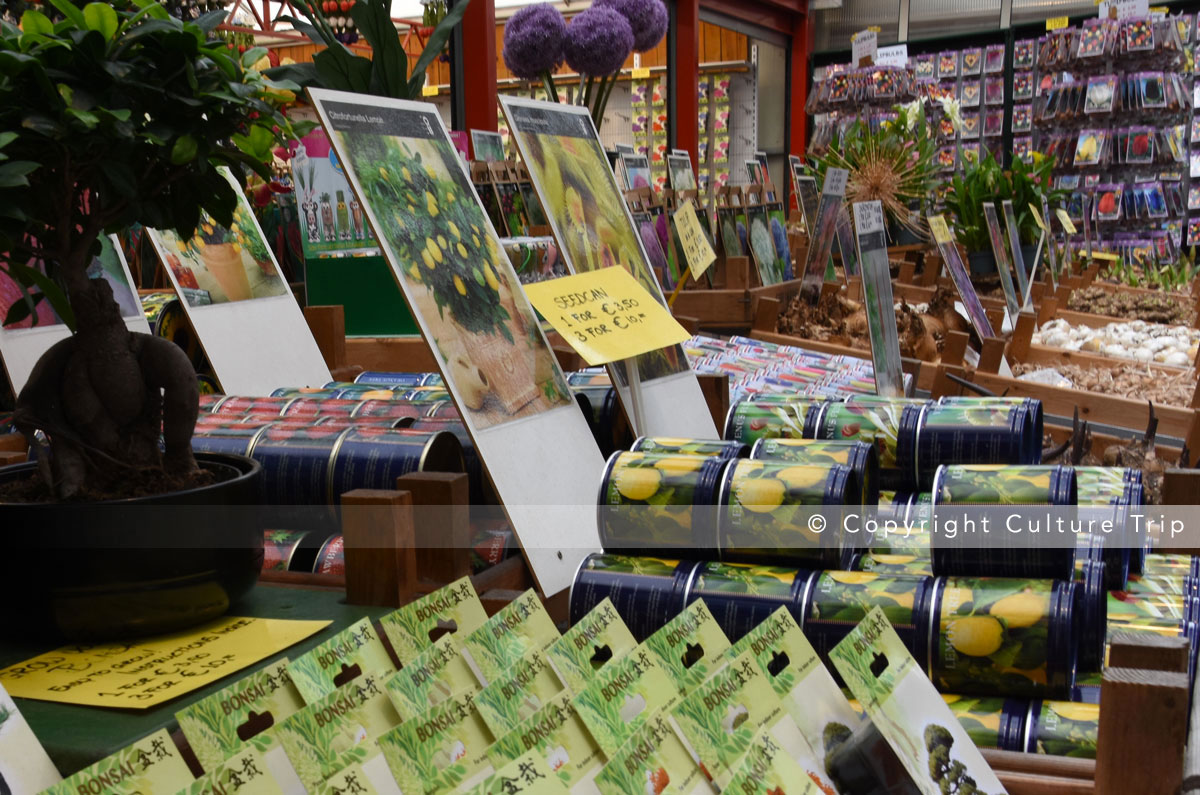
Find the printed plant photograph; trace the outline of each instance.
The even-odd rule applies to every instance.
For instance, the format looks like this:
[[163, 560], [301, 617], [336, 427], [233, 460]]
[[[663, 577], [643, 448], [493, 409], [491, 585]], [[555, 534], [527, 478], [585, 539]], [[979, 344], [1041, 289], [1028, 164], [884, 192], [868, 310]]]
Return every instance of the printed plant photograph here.
[[691, 164], [690, 157], [686, 155], [672, 155], [667, 158], [670, 177], [670, 186], [673, 191], [692, 190], [697, 189], [695, 178]]
[[[443, 368], [457, 389], [462, 407], [475, 427], [482, 429], [572, 403], [570, 393], [510, 263], [471, 188], [471, 184], [434, 113], [375, 107], [369, 112], [386, 119], [386, 124], [337, 123], [338, 116], [361, 114], [363, 107], [334, 102], [322, 103], [334, 119], [337, 150], [356, 179], [414, 309], [423, 321]], [[375, 133], [375, 129], [410, 133], [405, 136]]]
[[[182, 240], [174, 230], [148, 230], [160, 257], [170, 270], [189, 306], [194, 307], [287, 295], [287, 285], [281, 277], [246, 197], [235, 184], [239, 197], [232, 226], [226, 229], [205, 214], [192, 239]], [[226, 171], [225, 176], [232, 181], [232, 176]]]
[[481, 130], [470, 130], [475, 160], [487, 162], [497, 162], [505, 160], [503, 139], [500, 134]]

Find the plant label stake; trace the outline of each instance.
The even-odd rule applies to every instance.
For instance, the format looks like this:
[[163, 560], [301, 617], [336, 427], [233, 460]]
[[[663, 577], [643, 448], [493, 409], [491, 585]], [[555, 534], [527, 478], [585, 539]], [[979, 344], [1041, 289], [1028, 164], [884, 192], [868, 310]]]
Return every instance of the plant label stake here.
[[814, 305], [818, 302], [825, 275], [825, 269], [830, 257], [833, 240], [848, 180], [849, 172], [845, 169], [829, 168], [826, 173], [815, 221], [815, 228], [807, 254], [801, 285], [801, 293], [807, 302]]
[[1019, 302], [1010, 271], [1010, 262], [1002, 237], [998, 215], [993, 202], [985, 202], [983, 207], [985, 219], [988, 229], [990, 243], [999, 273], [1006, 301], [1008, 318], [1014, 329], [1019, 307]]
[[1090, 267], [1093, 263], [1093, 251], [1091, 239], [1090, 218], [1090, 214], [1092, 194], [1089, 192], [1082, 195], [1083, 211], [1083, 216], [1082, 221], [1088, 266]]
[[854, 204], [853, 208], [859, 258], [862, 263], [862, 280], [877, 392], [881, 396], [903, 397], [903, 375], [901, 369], [901, 357], [894, 314], [894, 306], [886, 242], [882, 205], [879, 200]]
[[1039, 236], [1034, 258], [1029, 275], [1029, 282], [1026, 287], [1024, 295], [1024, 307], [1030, 306], [1031, 298], [1031, 288], [1036, 275], [1037, 269], [1040, 263], [1047, 237], [1046, 233], [1042, 231]]
[[1029, 308], [1029, 284], [1030, 278], [1027, 273], [1020, 242], [1020, 231], [1017, 221], [1013, 204], [1011, 200], [1005, 200], [1001, 203], [1004, 215], [1019, 291], [1024, 298], [1021, 309]]
[[816, 187], [816, 183], [813, 177], [796, 175], [795, 180], [800, 210], [804, 219], [805, 229], [811, 244], [815, 229], [815, 225], [818, 214], [819, 196]]
[[995, 336], [972, 283], [952, 235], [942, 215], [929, 215], [928, 220], [931, 231], [940, 253], [966, 309], [969, 319], [981, 339]]
[[[1057, 291], [1059, 272], [1059, 263], [1057, 255], [1056, 244], [1051, 233], [1050, 218], [1047, 201], [1043, 198], [1041, 204], [1041, 214], [1034, 214], [1046, 237], [1048, 256], [1048, 268], [1051, 279], [1052, 287]], [[1037, 209], [1031, 206], [1031, 210]]]
[[843, 273], [845, 281], [852, 276], [860, 275], [856, 249], [854, 243], [854, 235], [849, 212], [844, 206], [839, 210], [837, 226], [837, 243], [843, 266]]

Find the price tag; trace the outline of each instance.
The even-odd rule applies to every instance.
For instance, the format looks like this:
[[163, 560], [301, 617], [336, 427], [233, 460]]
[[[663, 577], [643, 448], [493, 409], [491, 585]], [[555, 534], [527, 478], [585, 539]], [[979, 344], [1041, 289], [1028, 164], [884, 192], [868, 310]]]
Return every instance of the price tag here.
[[1051, 31], [1056, 31], [1068, 27], [1069, 23], [1069, 18], [1065, 16], [1061, 16], [1057, 17], [1046, 19], [1046, 30]]
[[1091, 256], [1095, 259], [1099, 259], [1109, 261], [1119, 261], [1120, 257], [1114, 254], [1107, 252], [1094, 251]]
[[1030, 202], [1028, 206], [1038, 226], [1043, 232], [1049, 232], [1042, 217], [1041, 211], [1037, 207]]
[[847, 169], [829, 168], [826, 171], [822, 191], [824, 195], [844, 197], [848, 181], [849, 172]]
[[423, 86], [422, 91], [422, 96], [428, 97], [431, 96], [437, 96], [439, 92], [437, 85], [427, 85], [429, 84]]
[[632, 69], [632, 79], [646, 79], [650, 78], [651, 74], [649, 67], [640, 67]]
[[1140, 18], [1149, 16], [1149, 11], [1148, 0], [1116, 0], [1117, 16], [1118, 20], [1122, 20], [1132, 18]]
[[1064, 229], [1069, 235], [1073, 235], [1077, 234], [1077, 230], [1073, 222], [1066, 211], [1061, 208], [1056, 208], [1056, 215]]
[[532, 304], [561, 336], [592, 366], [630, 358], [685, 341], [691, 336], [647, 290], [622, 267], [612, 266], [593, 271], [527, 285], [525, 291]]
[[716, 255], [703, 232], [697, 217], [692, 200], [686, 200], [674, 213], [675, 228], [680, 240], [680, 244], [694, 279], [699, 280], [716, 259]]
[[881, 66], [894, 66], [903, 68], [907, 66], [908, 60], [908, 48], [906, 43], [886, 47], [878, 48], [875, 60], [875, 64]]
[[852, 38], [852, 64], [861, 65], [866, 58], [870, 63], [874, 63], [877, 56], [878, 42], [878, 31], [869, 28], [855, 34]]
[[930, 228], [936, 242], [940, 244], [950, 243], [952, 239], [949, 229], [943, 215], [935, 215], [928, 218]]
[[884, 219], [881, 202], [876, 201], [862, 202], [853, 204], [855, 228], [859, 237], [874, 233], [881, 233], [884, 229]]

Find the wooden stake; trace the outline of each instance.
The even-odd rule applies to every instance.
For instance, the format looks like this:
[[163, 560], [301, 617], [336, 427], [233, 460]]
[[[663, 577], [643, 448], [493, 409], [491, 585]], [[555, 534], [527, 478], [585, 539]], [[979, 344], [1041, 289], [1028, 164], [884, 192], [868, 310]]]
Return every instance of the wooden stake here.
[[752, 325], [753, 330], [775, 332], [778, 325], [778, 319], [784, 307], [783, 302], [777, 298], [764, 296], [758, 299]]
[[439, 587], [471, 573], [470, 549], [471, 545], [469, 477], [461, 473], [427, 472], [411, 472], [396, 479], [397, 490], [410, 492], [414, 522], [414, 542], [416, 546], [416, 566], [420, 578], [430, 581]]
[[719, 435], [723, 432], [724, 426], [730, 407], [729, 376], [725, 374], [699, 374], [697, 378]]
[[1034, 305], [1037, 316], [1037, 321], [1039, 325], [1047, 322], [1054, 318], [1057, 312], [1058, 306], [1058, 298], [1055, 296], [1047, 296], [1042, 298], [1041, 302]]
[[1096, 775], [1096, 792], [1100, 795], [1176, 795], [1181, 789], [1189, 707], [1188, 676], [1184, 673], [1118, 668], [1107, 668], [1103, 675]]
[[1111, 637], [1109, 643], [1109, 654], [1107, 666], [1113, 668], [1123, 668], [1186, 673], [1188, 669], [1190, 645], [1188, 639], [1180, 637], [1171, 637], [1150, 633], [1115, 632]]
[[1010, 353], [1013, 361], [1022, 362], [1028, 357], [1032, 340], [1032, 335], [1036, 324], [1034, 313], [1027, 311], [1022, 311], [1018, 317], [1011, 341]]
[[346, 599], [348, 604], [397, 607], [410, 601], [417, 592], [418, 574], [412, 506], [412, 496], [409, 492], [360, 489], [342, 494], [342, 527], [345, 543]]
[[941, 363], [948, 366], [961, 366], [969, 340], [969, 336], [966, 332], [951, 331], [946, 334], [941, 359]]
[[983, 372], [998, 373], [1004, 357], [1005, 343], [1004, 339], [999, 337], [987, 337], [982, 340], [982, 347], [978, 369]]
[[309, 306], [304, 308], [304, 317], [330, 371], [345, 367], [348, 363], [347, 357], [344, 307], [340, 305], [334, 306]]

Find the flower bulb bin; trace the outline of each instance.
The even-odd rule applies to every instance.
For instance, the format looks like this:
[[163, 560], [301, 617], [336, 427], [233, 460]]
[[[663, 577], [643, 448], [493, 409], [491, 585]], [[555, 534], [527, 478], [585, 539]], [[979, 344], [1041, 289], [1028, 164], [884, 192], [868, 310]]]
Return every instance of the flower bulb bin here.
[[[1, 631], [12, 634], [54, 636], [76, 641], [99, 641], [172, 632], [219, 617], [255, 585], [263, 562], [263, 531], [257, 497], [261, 466], [252, 459], [237, 455], [196, 453], [198, 464], [217, 478], [213, 484], [147, 497], [107, 502], [0, 503], [0, 525], [7, 530], [8, 573], [0, 582], [0, 595], [10, 607], [0, 619]], [[0, 469], [0, 485], [31, 476], [37, 470], [34, 462]]]

